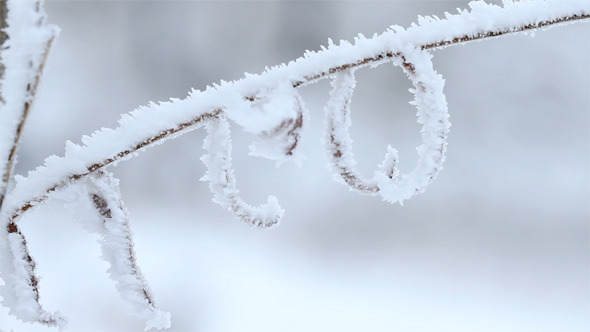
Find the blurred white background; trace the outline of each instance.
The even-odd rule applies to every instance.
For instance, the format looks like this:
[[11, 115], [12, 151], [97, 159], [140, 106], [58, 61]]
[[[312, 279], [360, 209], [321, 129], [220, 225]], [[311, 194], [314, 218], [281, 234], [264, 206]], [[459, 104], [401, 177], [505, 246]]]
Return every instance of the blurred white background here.
[[[566, 331], [589, 331], [589, 225], [590, 25], [585, 23], [536, 32], [536, 37], [518, 35], [434, 51], [435, 68], [446, 78], [445, 90], [453, 123], [444, 170], [425, 192], [398, 206], [360, 195], [333, 181], [321, 147], [324, 108], [330, 89], [328, 80], [300, 90], [311, 113], [311, 123], [301, 148], [307, 158], [302, 167], [288, 164], [276, 169], [274, 162], [247, 156], [252, 136], [233, 126], [234, 162], [239, 187], [246, 201], [256, 204], [275, 194], [286, 211], [282, 224], [267, 231], [246, 227], [212, 202], [207, 184], [198, 181], [205, 170], [199, 159], [205, 131], [199, 130], [151, 149], [111, 170], [120, 178], [124, 198], [132, 218], [139, 262], [162, 309], [172, 311], [172, 331], [228, 332], [267, 331]], [[62, 155], [65, 140], [80, 142], [80, 137], [102, 127], [115, 127], [118, 116], [150, 101], [184, 97], [192, 87], [199, 89], [222, 79], [231, 80], [301, 56], [306, 49], [317, 50], [330, 38], [351, 40], [358, 32], [371, 36], [394, 24], [406, 27], [420, 15], [438, 14], [466, 7], [466, 1], [313, 2], [48, 1], [49, 20], [63, 29], [51, 52], [42, 84], [21, 146], [17, 173], [25, 174], [51, 154]], [[69, 331], [143, 331], [143, 322], [132, 316], [108, 279], [96, 239], [68, 219], [68, 213], [57, 200], [41, 207], [23, 220], [22, 226], [38, 265], [42, 301], [48, 310], [59, 310], [70, 318]], [[357, 72], [358, 83], [352, 105], [354, 148], [363, 174], [370, 175], [382, 158], [388, 143], [399, 149], [403, 171], [412, 169], [420, 137], [406, 77], [399, 68], [387, 65]], [[0, 331], [45, 331], [54, 329], [20, 323], [0, 307]]]

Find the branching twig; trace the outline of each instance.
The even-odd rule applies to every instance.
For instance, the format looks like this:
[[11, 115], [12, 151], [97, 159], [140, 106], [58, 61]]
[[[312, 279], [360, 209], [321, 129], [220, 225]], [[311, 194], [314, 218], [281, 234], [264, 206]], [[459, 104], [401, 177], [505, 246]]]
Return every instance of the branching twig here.
[[[281, 82], [290, 81], [293, 87], [314, 83], [337, 72], [369, 65], [377, 65], [391, 60], [403, 45], [412, 45], [421, 49], [433, 49], [522, 32], [572, 22], [590, 19], [590, 4], [583, 1], [563, 3], [560, 12], [554, 13], [546, 2], [509, 3], [505, 8], [488, 5], [484, 13], [478, 4], [471, 12], [465, 11], [457, 15], [449, 15], [443, 20], [427, 18], [420, 20], [420, 25], [414, 25], [406, 30], [397, 26], [373, 39], [358, 38], [354, 45], [344, 42], [338, 46], [333, 45], [317, 53], [310, 53], [286, 66], [275, 67], [260, 75], [250, 75], [236, 82], [224, 82], [203, 92], [195, 91], [182, 101], [168, 102], [139, 109], [121, 120], [121, 126], [113, 130], [99, 131], [85, 141], [84, 152], [68, 158], [47, 160], [45, 165], [30, 173], [27, 179], [18, 184], [11, 194], [9, 218], [15, 218], [35, 205], [41, 203], [57, 188], [105, 167], [129, 158], [134, 153], [201, 126], [203, 121], [221, 114], [223, 109], [232, 109], [235, 103], [259, 100], [258, 91], [277, 85]], [[169, 122], [140, 135], [130, 135], [127, 127], [149, 121], [161, 113], [167, 113]], [[521, 12], [529, 10], [530, 16], [517, 25], [509, 18], [512, 12]], [[48, 167], [67, 171], [46, 172]], [[110, 145], [109, 152], [96, 146]], [[120, 137], [129, 137], [129, 142], [121, 142]], [[75, 162], [77, 167], [70, 167]]]
[[[445, 138], [448, 125], [443, 111], [435, 117], [420, 113], [421, 108], [432, 106], [432, 100], [420, 94], [430, 94], [422, 76], [415, 74], [412, 61], [405, 61], [403, 54], [410, 49], [420, 53], [448, 46], [589, 19], [590, 15], [590, 2], [583, 0], [562, 2], [506, 2], [504, 8], [479, 2], [470, 3], [471, 11], [459, 11], [458, 15], [446, 15], [445, 19], [421, 18], [409, 28], [393, 27], [381, 35], [369, 39], [359, 36], [353, 44], [342, 42], [337, 46], [332, 44], [318, 52], [309, 52], [303, 57], [284, 65], [272, 68], [260, 75], [248, 75], [242, 80], [222, 83], [204, 91], [192, 91], [187, 98], [141, 108], [122, 118], [118, 128], [102, 130], [82, 139], [84, 146], [67, 145], [65, 157], [50, 157], [39, 167], [17, 182], [14, 188], [5, 195], [14, 158], [0, 156], [0, 177], [0, 203], [4, 194], [3, 207], [0, 211], [1, 233], [5, 238], [0, 243], [0, 248], [5, 254], [2, 259], [2, 274], [8, 287], [4, 287], [3, 296], [11, 300], [14, 312], [22, 319], [57, 325], [62, 323], [61, 317], [47, 314], [39, 305], [38, 278], [34, 275], [35, 264], [28, 251], [25, 238], [16, 224], [24, 213], [48, 199], [50, 194], [93, 173], [102, 172], [104, 168], [129, 158], [147, 148], [197, 128], [209, 121], [211, 126], [220, 125], [219, 119], [227, 118], [238, 123], [251, 114], [245, 105], [274, 97], [269, 91], [280, 91], [276, 87], [287, 87], [291, 90], [330, 77], [334, 74], [402, 59], [402, 65], [413, 81], [419, 112], [419, 123], [433, 127], [423, 133], [423, 140], [431, 142], [422, 147], [418, 166], [409, 177], [395, 178], [397, 157], [392, 148], [375, 179], [379, 193], [389, 201], [401, 201], [419, 191], [437, 174], [444, 158]], [[17, 122], [11, 142], [5, 156], [14, 156], [24, 121], [37, 86], [44, 59], [32, 65], [38, 75], [27, 82], [21, 105], [22, 115]], [[291, 122], [286, 112], [268, 136], [287, 136], [286, 155], [292, 154], [299, 141], [304, 115], [293, 117]], [[115, 210], [123, 211], [118, 199], [110, 201], [97, 194], [93, 197], [95, 206], [106, 221]], [[229, 188], [235, 191], [228, 165], [223, 164], [225, 177], [213, 191], [217, 197], [228, 197], [224, 191]], [[130, 252], [125, 259], [134, 262], [134, 255]], [[148, 305], [153, 304], [147, 291], [145, 297]], [[440, 84], [431, 74], [428, 80]], [[272, 224], [273, 218], [260, 223]], [[222, 142], [229, 142], [229, 136], [224, 136]], [[50, 42], [50, 37], [45, 46], [45, 53]], [[222, 153], [217, 157], [229, 159]], [[130, 236], [124, 235], [125, 240], [130, 240]], [[401, 194], [396, 188], [404, 188]], [[240, 216], [240, 210], [233, 209]]]

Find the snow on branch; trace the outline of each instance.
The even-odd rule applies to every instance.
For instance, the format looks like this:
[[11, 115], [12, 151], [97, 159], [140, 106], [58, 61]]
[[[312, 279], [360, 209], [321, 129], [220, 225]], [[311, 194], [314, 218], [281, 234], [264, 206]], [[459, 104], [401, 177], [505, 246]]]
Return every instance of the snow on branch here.
[[418, 123], [423, 125], [421, 130], [423, 145], [417, 148], [419, 156], [416, 168], [411, 172], [400, 176], [396, 167], [398, 160], [397, 150], [389, 146], [383, 162], [372, 180], [363, 179], [354, 168], [355, 164], [348, 129], [350, 125], [350, 102], [355, 85], [354, 70], [350, 69], [336, 74], [332, 84], [334, 88], [325, 110], [326, 118], [326, 127], [325, 142], [328, 158], [331, 162], [331, 168], [337, 180], [345, 183], [353, 190], [372, 195], [380, 194], [385, 201], [403, 203], [403, 201], [420, 192], [433, 180], [442, 168], [450, 124], [446, 100], [443, 93], [444, 79], [433, 70], [430, 54], [424, 51], [409, 48], [395, 55], [392, 63], [397, 66], [401, 66], [416, 88], [411, 90], [416, 99], [411, 103], [418, 108]]
[[[350, 111], [350, 104], [356, 83], [354, 73], [354, 69], [349, 69], [335, 74], [331, 84], [333, 88], [330, 94], [330, 98], [325, 108], [325, 116], [326, 128], [324, 141], [328, 158], [330, 162], [330, 168], [334, 175], [337, 181], [347, 184], [351, 190], [355, 190], [365, 194], [373, 195], [378, 193], [379, 189], [376, 181], [364, 179], [354, 168], [356, 164], [352, 150], [352, 141], [348, 132], [348, 128], [351, 124]], [[392, 173], [395, 166], [396, 165], [392, 165]]]
[[5, 197], [15, 160], [18, 145], [26, 119], [30, 111], [50, 46], [58, 31], [57, 27], [45, 24], [46, 16], [43, 10], [41, 0], [24, 0], [20, 1], [2, 1], [2, 11], [8, 10], [10, 14], [3, 13], [7, 27], [4, 31], [6, 39], [3, 41], [1, 53], [2, 68], [0, 84], [0, 208]]
[[[103, 257], [111, 263], [110, 276], [117, 284], [117, 288], [138, 314], [148, 321], [147, 327], [163, 328], [169, 326], [168, 315], [156, 309], [153, 299], [136, 263], [128, 218], [114, 179], [104, 169], [125, 160], [150, 147], [203, 126], [209, 132], [203, 148], [207, 151], [203, 159], [208, 168], [203, 180], [208, 180], [216, 202], [247, 223], [260, 226], [269, 226], [277, 223], [284, 212], [272, 195], [266, 204], [254, 208], [239, 199], [231, 164], [231, 143], [228, 119], [259, 137], [251, 147], [251, 154], [275, 160], [279, 163], [286, 161], [300, 162], [299, 144], [308, 119], [306, 107], [296, 88], [325, 79], [332, 78], [334, 90], [325, 111], [327, 125], [325, 143], [335, 176], [355, 190], [374, 195], [378, 194], [390, 202], [401, 202], [424, 189], [442, 169], [449, 125], [446, 102], [442, 90], [445, 81], [433, 70], [429, 50], [573, 22], [587, 22], [590, 18], [589, 0], [504, 2], [503, 8], [478, 1], [469, 3], [470, 10], [459, 9], [456, 15], [445, 13], [445, 18], [421, 17], [407, 29], [397, 26], [371, 38], [358, 35], [353, 44], [343, 40], [337, 45], [331, 41], [318, 52], [308, 51], [302, 58], [268, 69], [262, 75], [246, 74], [244, 78], [233, 82], [222, 81], [202, 91], [191, 91], [185, 99], [150, 104], [122, 116], [116, 129], [103, 129], [82, 138], [81, 146], [67, 141], [64, 157], [51, 156], [25, 177], [17, 178], [13, 188], [7, 192], [18, 139], [36, 89], [46, 54], [56, 30], [45, 24], [40, 0], [14, 0], [9, 2], [8, 38], [2, 49], [2, 61], [6, 69], [1, 83], [3, 100], [0, 115], [0, 195], [0, 225], [0, 267], [5, 285], [1, 291], [4, 302], [22, 320], [61, 326], [66, 322], [60, 315], [46, 312], [39, 303], [38, 278], [35, 273], [35, 263], [28, 250], [26, 239], [17, 225], [24, 214], [53, 196], [58, 198], [69, 190], [79, 190], [85, 198], [75, 202], [91, 210], [102, 222], [85, 225], [102, 235]], [[418, 149], [418, 164], [409, 174], [399, 175], [397, 151], [389, 146], [385, 159], [372, 179], [363, 179], [354, 168], [351, 140], [348, 134], [350, 102], [355, 84], [353, 72], [367, 66], [376, 67], [388, 61], [402, 68], [414, 85], [414, 104], [417, 108], [423, 143]]]
[[[390, 61], [409, 45], [423, 50], [437, 48], [565, 23], [590, 19], [590, 3], [584, 0], [564, 1], [506, 2], [504, 8], [479, 1], [470, 3], [471, 11], [461, 10], [455, 15], [446, 14], [446, 19], [424, 17], [407, 29], [395, 26], [382, 34], [369, 39], [359, 35], [354, 44], [344, 41], [337, 45], [332, 44], [318, 52], [308, 51], [305, 56], [287, 64], [274, 67], [259, 75], [248, 74], [241, 80], [216, 84], [203, 91], [191, 91], [185, 99], [159, 103], [152, 103], [122, 116], [116, 129], [104, 129], [82, 138], [82, 146], [68, 144], [64, 157], [52, 156], [46, 159], [44, 165], [39, 167], [20, 180], [10, 194], [10, 198], [5, 204], [11, 218], [17, 216], [47, 199], [50, 193], [73, 180], [77, 180], [97, 170], [130, 158], [137, 152], [202, 126], [204, 121], [223, 113], [230, 119], [241, 125], [248, 115], [244, 111], [252, 108], [244, 107], [244, 102], [253, 102], [268, 98], [268, 92], [288, 83], [295, 87], [313, 83], [344, 70], [370, 65], [375, 66]], [[272, 116], [284, 116], [278, 112]]]
[[[3, 203], [11, 180], [19, 141], [37, 89], [50, 46], [58, 31], [57, 27], [45, 24], [46, 16], [43, 9], [41, 0], [3, 1], [0, 5], [2, 27], [7, 26], [2, 31], [0, 95], [0, 214], [3, 210]], [[52, 326], [64, 326], [65, 320], [60, 314], [46, 312], [39, 303], [38, 278], [35, 274], [35, 262], [28, 251], [26, 239], [15, 222], [5, 223], [3, 217], [2, 228], [0, 232], [0, 272], [6, 286], [1, 289], [2, 303], [10, 308], [10, 312], [24, 321], [41, 323]]]
[[112, 174], [104, 171], [99, 171], [92, 174], [91, 179], [92, 185], [87, 184], [86, 189], [89, 194], [77, 197], [90, 198], [101, 222], [99, 234], [101, 234], [102, 258], [110, 264], [108, 272], [112, 280], [116, 282], [117, 289], [125, 301], [129, 303], [136, 315], [146, 320], [146, 329], [155, 328], [159, 329], [170, 327], [170, 314], [162, 311], [157, 308], [151, 291], [136, 261], [136, 255], [133, 242], [128, 213], [122, 201], [117, 179], [113, 178]]

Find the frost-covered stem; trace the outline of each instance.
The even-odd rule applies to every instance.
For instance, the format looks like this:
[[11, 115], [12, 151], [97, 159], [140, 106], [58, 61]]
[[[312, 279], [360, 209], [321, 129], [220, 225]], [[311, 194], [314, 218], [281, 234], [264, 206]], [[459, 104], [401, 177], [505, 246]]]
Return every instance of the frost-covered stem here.
[[[58, 313], [49, 313], [44, 310], [39, 302], [38, 278], [35, 269], [36, 265], [28, 250], [27, 242], [17, 223], [26, 211], [33, 207], [33, 203], [25, 208], [18, 210], [18, 213], [9, 213], [5, 210], [0, 213], [0, 225], [7, 225], [0, 228], [0, 272], [5, 284], [0, 290], [0, 294], [4, 299], [4, 304], [10, 308], [10, 312], [24, 321], [41, 323], [50, 326], [65, 326], [67, 320]], [[106, 160], [104, 165], [93, 164], [94, 169], [82, 174], [75, 174], [68, 177], [63, 181], [47, 190], [47, 194], [37, 199], [37, 204], [46, 200], [50, 194], [66, 187], [92, 173], [102, 172], [103, 168], [115, 160]], [[179, 131], [197, 123], [201, 124], [204, 119], [220, 114], [221, 110], [213, 110], [211, 115], [205, 114], [185, 123], [181, 124], [172, 130], [165, 132], [169, 135], [175, 131]], [[155, 327], [163, 324], [157, 322], [165, 322], [167, 314], [160, 311], [153, 311], [153, 319], [147, 322]], [[135, 150], [126, 150], [121, 154], [128, 154], [140, 149], [139, 145], [147, 146], [157, 140], [158, 136], [137, 145]]]
[[238, 219], [250, 225], [261, 227], [269, 227], [278, 223], [285, 211], [279, 205], [275, 196], [269, 196], [266, 203], [258, 207], [251, 206], [243, 201], [239, 196], [239, 191], [236, 187], [236, 180], [234, 176], [231, 161], [231, 151], [232, 149], [229, 124], [223, 116], [218, 117], [209, 119], [206, 124], [206, 128], [208, 134], [204, 142], [203, 147], [207, 152], [201, 159], [207, 167], [207, 171], [200, 181], [209, 181], [209, 187], [214, 196], [213, 201], [231, 212]]
[[[427, 41], [423, 43], [415, 43], [416, 47], [425, 50], [435, 50], [444, 48], [448, 46], [461, 45], [471, 42], [508, 35], [546, 28], [556, 25], [571, 23], [590, 19], [590, 8], [586, 8], [586, 12], [577, 14], [565, 15], [554, 19], [538, 21], [538, 22], [521, 25], [512, 26], [501, 29], [490, 29], [490, 31], [480, 32], [475, 33], [471, 31], [467, 33], [454, 36], [442, 36], [442, 40], [432, 41]], [[362, 67], [378, 62], [390, 60], [395, 57], [395, 52], [386, 52], [379, 54], [363, 58], [356, 61], [332, 67], [317, 74], [305, 76], [304, 80], [297, 81], [293, 82], [293, 86], [296, 87], [309, 84], [335, 73], [350, 69]], [[414, 26], [406, 31], [416, 27], [420, 28], [422, 26]]]
[[[6, 1], [0, 1], [0, 45], [4, 44], [8, 37], [8, 35], [6, 34], [5, 30], [7, 26], [7, 11]], [[4, 75], [4, 70], [5, 66], [1, 60], [1, 56], [0, 57], [0, 81], [1, 81]], [[4, 103], [4, 101], [0, 93], [0, 103]], [[0, 87], [0, 92], [1, 90], [1, 85]], [[1, 51], [0, 50], [0, 55], [1, 55]]]
[[285, 137], [286, 145], [283, 152], [284, 156], [293, 156], [298, 146], [301, 139], [301, 132], [302, 132], [305, 114], [303, 110], [304, 108], [302, 99], [298, 96], [296, 100], [298, 104], [297, 111], [297, 115], [294, 119], [290, 118], [283, 120], [278, 126], [267, 132], [263, 132], [260, 136], [264, 139], [271, 139], [275, 137]]
[[[5, 160], [1, 160], [0, 163], [3, 163], [5, 165], [0, 166], [0, 170], [5, 169], [4, 174], [0, 180], [0, 210], [1, 212], [3, 202], [7, 187], [8, 180], [10, 177], [10, 167], [7, 167], [10, 163], [9, 159]], [[0, 47], [5, 43], [8, 37], [4, 29], [7, 27], [7, 8], [6, 1], [0, 0]], [[1, 57], [2, 52], [0, 48], [0, 105], [4, 104], [5, 102], [1, 92], [2, 90], [1, 82], [2, 82], [4, 77], [5, 67]], [[0, 140], [0, 144], [10, 144], [10, 141], [4, 142]]]
[[590, 14], [586, 12], [584, 13], [565, 15], [557, 18], [546, 20], [541, 20], [537, 22], [516, 26], [508, 28], [489, 31], [475, 35], [466, 35], [455, 37], [450, 40], [444, 40], [423, 45], [421, 45], [421, 50], [436, 49], [443, 48], [455, 44], [462, 44], [467, 42], [476, 41], [488, 38], [498, 37], [500, 36], [546, 28], [547, 28], [553, 25], [557, 25], [569, 23], [590, 18]]
[[39, 303], [38, 279], [35, 274], [35, 263], [28, 251], [26, 239], [14, 220], [8, 223], [4, 213], [3, 205], [16, 157], [16, 153], [25, 122], [31, 108], [51, 43], [57, 32], [56, 28], [45, 24], [45, 14], [40, 0], [21, 0], [0, 3], [0, 15], [2, 30], [0, 36], [2, 47], [1, 51], [0, 84], [0, 177], [0, 250], [0, 271], [5, 284], [1, 292], [4, 304], [11, 308], [11, 313], [24, 321], [41, 323], [51, 326], [65, 326], [65, 319], [58, 314], [46, 312]]
[[410, 89], [416, 99], [410, 103], [417, 106], [418, 123], [423, 125], [421, 131], [423, 143], [417, 150], [419, 155], [417, 166], [411, 173], [400, 176], [396, 167], [398, 160], [398, 152], [389, 145], [384, 160], [371, 180], [364, 179], [354, 167], [356, 163], [352, 151], [352, 142], [348, 130], [350, 123], [350, 102], [355, 85], [354, 74], [352, 70], [335, 74], [332, 84], [334, 88], [325, 110], [326, 120], [325, 144], [331, 168], [337, 181], [347, 184], [351, 190], [372, 195], [380, 194], [385, 201], [401, 203], [416, 193], [422, 192], [425, 186], [431, 182], [442, 168], [446, 146], [446, 140], [450, 125], [446, 102], [443, 92], [444, 80], [432, 68], [431, 55], [425, 51], [409, 47], [396, 54], [393, 64], [402, 67], [416, 89]]
[[32, 199], [7, 215], [11, 221], [13, 221], [35, 206], [46, 201], [51, 193], [68, 185], [73, 181], [77, 181], [97, 171], [105, 169], [107, 166], [130, 157], [135, 153], [143, 150], [158, 143], [159, 141], [179, 133], [188, 128], [195, 129], [203, 125], [203, 120], [217, 116], [222, 113], [221, 109], [217, 109], [210, 112], [202, 114], [189, 121], [180, 124], [173, 128], [165, 130], [154, 136], [137, 144], [131, 148], [122, 151], [111, 157], [92, 164], [86, 168], [86, 171], [78, 173], [70, 174], [57, 180], [54, 184], [45, 189], [43, 194]]
[[398, 158], [396, 150], [389, 145], [384, 162], [379, 166], [380, 170], [375, 172], [375, 178], [379, 187], [379, 193], [383, 199], [391, 203], [398, 202], [402, 205], [404, 200], [424, 191], [425, 187], [436, 177], [442, 168], [445, 158], [445, 154], [450, 124], [446, 99], [443, 93], [444, 81], [442, 77], [433, 70], [432, 55], [426, 51], [406, 49], [392, 64], [402, 67], [414, 86], [410, 91], [414, 94], [414, 100], [409, 103], [417, 107], [417, 122], [422, 125], [421, 134], [423, 144], [417, 148], [418, 156], [417, 164], [413, 170], [407, 174], [400, 175], [395, 166]]
[[0, 76], [0, 127], [3, 132], [0, 136], [0, 209], [1, 210], [16, 159], [16, 154], [25, 123], [30, 112], [46, 61], [49, 50], [58, 30], [53, 26], [45, 24], [46, 15], [43, 9], [42, 0], [22, 0], [20, 1], [2, 1], [0, 8], [0, 16], [2, 20], [2, 28], [7, 27], [6, 31], [0, 32], [0, 41], [2, 42]]
[[91, 177], [94, 187], [89, 189], [89, 197], [101, 221], [101, 227], [97, 227], [101, 234], [102, 258], [110, 264], [108, 271], [111, 279], [116, 283], [116, 287], [123, 299], [131, 305], [135, 314], [146, 320], [146, 329], [153, 328], [161, 329], [170, 327], [170, 314], [162, 311], [157, 308], [150, 289], [137, 263], [128, 213], [122, 201], [117, 179], [113, 178], [112, 174], [104, 171], [97, 171]]
[[351, 124], [350, 113], [350, 104], [355, 85], [354, 71], [351, 69], [334, 74], [334, 78], [331, 83], [333, 88], [330, 94], [331, 96], [325, 108], [325, 114], [326, 128], [324, 140], [330, 167], [337, 181], [345, 182], [350, 188], [365, 194], [374, 195], [378, 194], [379, 188], [375, 180], [367, 180], [362, 177], [353, 166], [356, 164], [352, 150], [352, 140], [348, 133], [348, 128]]
[[[6, 284], [1, 291], [5, 302], [12, 312], [26, 321], [36, 321], [51, 325], [62, 325], [63, 319], [58, 316], [46, 313], [39, 304], [38, 279], [35, 275], [35, 264], [28, 251], [25, 239], [17, 224], [23, 213], [43, 202], [54, 192], [108, 166], [130, 158], [138, 152], [199, 127], [209, 120], [225, 116], [235, 122], [252, 114], [244, 104], [257, 102], [273, 96], [263, 95], [267, 91], [274, 91], [278, 85], [292, 89], [324, 79], [336, 73], [399, 60], [400, 51], [410, 49], [423, 51], [571, 22], [590, 19], [590, 3], [586, 0], [565, 1], [506, 2], [504, 8], [479, 2], [470, 3], [472, 11], [460, 11], [458, 15], [446, 15], [446, 19], [422, 18], [408, 29], [395, 27], [378, 36], [368, 39], [361, 36], [352, 44], [344, 42], [337, 46], [333, 44], [319, 52], [309, 52], [303, 57], [284, 65], [271, 68], [261, 75], [247, 75], [244, 79], [233, 82], [225, 82], [203, 91], [193, 91], [187, 98], [141, 108], [121, 118], [119, 128], [99, 130], [92, 136], [83, 138], [83, 146], [68, 144], [64, 157], [49, 157], [44, 165], [29, 173], [5, 197], [3, 208], [0, 212], [0, 248], [2, 252], [0, 269]], [[376, 175], [380, 194], [389, 201], [401, 201], [419, 191], [436, 175], [444, 158], [445, 140], [448, 127], [444, 113], [439, 112], [435, 117], [419, 113], [419, 122], [431, 127], [423, 133], [423, 140], [430, 142], [419, 149], [420, 158], [418, 167], [407, 177], [396, 178], [395, 167], [398, 158], [390, 157], [381, 165], [381, 172]], [[18, 47], [3, 50], [3, 61], [6, 66], [2, 86], [2, 95], [7, 106], [10, 96], [14, 101], [9, 118], [17, 120], [4, 122], [6, 106], [0, 113], [0, 175], [8, 179], [0, 182], [0, 193], [5, 191], [13, 161], [2, 156], [14, 155], [25, 116], [15, 114], [27, 113], [38, 82], [38, 76], [28, 77], [24, 85], [15, 85], [9, 94], [5, 92], [11, 67], [5, 56]], [[42, 34], [33, 39], [22, 35], [15, 39], [9, 32], [10, 38], [32, 46], [35, 42], [41, 45], [31, 67], [26, 57], [19, 56], [7, 57], [15, 60], [23, 60], [29, 73], [40, 73], [48, 45], [53, 37]], [[213, 190], [216, 196], [228, 198], [230, 208], [237, 192], [230, 174], [229, 158], [223, 159], [228, 149], [220, 152], [223, 178], [214, 180], [217, 186]], [[419, 109], [440, 105], [440, 98], [433, 98], [417, 75], [413, 75], [416, 88], [416, 102]], [[21, 0], [9, 2], [17, 8], [37, 4], [39, 0]], [[299, 138], [297, 131], [285, 130], [295, 149]], [[442, 89], [442, 79], [429, 74], [431, 80]], [[96, 200], [99, 211], [105, 198], [97, 194]], [[414, 74], [412, 67], [402, 63], [407, 72]], [[150, 305], [149, 295], [145, 295], [141, 300]], [[123, 242], [130, 239], [123, 230]], [[300, 128], [296, 119], [292, 128]], [[222, 135], [222, 142], [230, 140]], [[395, 156], [389, 148], [388, 156]]]
[[10, 309], [10, 313], [22, 320], [26, 322], [35, 322], [50, 326], [64, 327], [68, 321], [58, 313], [51, 313], [46, 311], [41, 305], [39, 301], [38, 277], [35, 272], [36, 264], [28, 251], [26, 239], [15, 223], [10, 223], [7, 228], [0, 229], [0, 249], [2, 253], [0, 257], [0, 270], [5, 284], [1, 289], [0, 295], [2, 296], [4, 304]]
[[27, 85], [27, 91], [30, 96], [30, 102], [25, 102], [22, 109], [22, 115], [15, 129], [14, 136], [14, 140], [11, 146], [7, 162], [5, 168], [4, 176], [2, 178], [2, 185], [0, 185], [0, 210], [2, 205], [12, 173], [16, 159], [17, 151], [26, 121], [31, 109], [32, 105], [43, 70], [48, 53], [53, 39], [48, 41], [45, 54], [41, 66], [37, 69], [37, 73], [32, 85]]
[[302, 133], [306, 127], [309, 118], [308, 111], [303, 101], [296, 88], [293, 88], [291, 84], [285, 84], [271, 91], [268, 96], [263, 96], [265, 104], [261, 107], [262, 111], [259, 118], [247, 117], [250, 124], [237, 122], [246, 128], [250, 127], [252, 123], [257, 122], [257, 130], [252, 131], [258, 135], [259, 140], [250, 146], [250, 155], [262, 157], [277, 161], [278, 164], [288, 160], [299, 163], [301, 158], [298, 152], [298, 148], [300, 144]]
[[[231, 109], [234, 105], [227, 104], [247, 101], [252, 102], [260, 100], [259, 92], [274, 88], [282, 82], [288, 81], [294, 87], [314, 83], [338, 72], [370, 65], [378, 65], [392, 60], [403, 45], [410, 45], [418, 49], [436, 49], [459, 44], [572, 22], [590, 19], [590, 2], [579, 0], [559, 2], [525, 2], [507, 3], [504, 8], [479, 2], [471, 3], [472, 11], [462, 11], [457, 15], [447, 15], [446, 19], [425, 18], [406, 30], [400, 27], [396, 27], [370, 39], [359, 37], [353, 46], [346, 41], [337, 46], [333, 45], [316, 53], [310, 52], [303, 57], [286, 65], [271, 68], [261, 75], [247, 75], [244, 79], [233, 82], [223, 82], [203, 92], [195, 91], [185, 99], [142, 108], [123, 118], [120, 127], [98, 132], [81, 149], [88, 157], [79, 157], [82, 153], [52, 161], [32, 172], [25, 181], [16, 185], [13, 193], [20, 192], [10, 203], [10, 216], [17, 217], [34, 206], [46, 200], [49, 194], [70, 181], [79, 179], [97, 170], [131, 157], [134, 153], [194, 129], [202, 124], [203, 120], [222, 114], [222, 109]], [[142, 133], [139, 137], [130, 134], [128, 127], [139, 127], [144, 121], [149, 124], [149, 132]], [[165, 113], [168, 119], [153, 127], [153, 118], [158, 112]], [[51, 171], [59, 168], [66, 169], [69, 162], [73, 162], [84, 167], [76, 167], [67, 173]], [[185, 109], [191, 109], [192, 116], [185, 116]], [[111, 145], [109, 152], [102, 152], [105, 145]], [[121, 137], [129, 137], [128, 142], [121, 142]], [[175, 118], [182, 119], [172, 125]], [[100, 151], [92, 153], [98, 146]], [[519, 17], [518, 21], [513, 20], [514, 16]], [[228, 119], [234, 120], [228, 113]]]

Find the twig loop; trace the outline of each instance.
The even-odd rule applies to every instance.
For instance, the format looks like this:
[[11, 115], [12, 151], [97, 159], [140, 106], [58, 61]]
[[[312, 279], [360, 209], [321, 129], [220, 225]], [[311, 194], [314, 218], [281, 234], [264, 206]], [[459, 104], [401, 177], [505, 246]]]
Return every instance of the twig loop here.
[[442, 168], [450, 124], [446, 100], [443, 93], [444, 79], [433, 70], [431, 56], [428, 52], [408, 47], [405, 51], [394, 54], [392, 63], [396, 66], [401, 66], [415, 87], [410, 90], [416, 98], [410, 103], [417, 107], [418, 123], [422, 125], [421, 131], [423, 144], [418, 147], [418, 164], [409, 174], [400, 175], [397, 168], [398, 158], [397, 150], [389, 145], [384, 160], [372, 179], [364, 179], [354, 167], [356, 163], [352, 150], [352, 140], [348, 131], [350, 124], [350, 103], [355, 85], [354, 69], [346, 70], [335, 74], [332, 82], [333, 90], [325, 110], [326, 124], [325, 145], [330, 166], [337, 180], [346, 184], [353, 190], [370, 195], [380, 194], [385, 201], [403, 203], [403, 201], [420, 192], [433, 180]]

